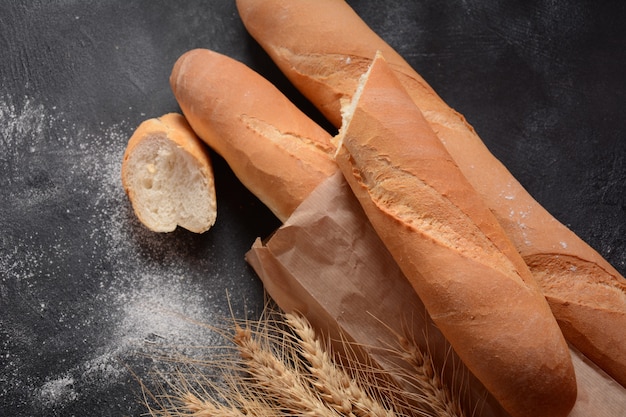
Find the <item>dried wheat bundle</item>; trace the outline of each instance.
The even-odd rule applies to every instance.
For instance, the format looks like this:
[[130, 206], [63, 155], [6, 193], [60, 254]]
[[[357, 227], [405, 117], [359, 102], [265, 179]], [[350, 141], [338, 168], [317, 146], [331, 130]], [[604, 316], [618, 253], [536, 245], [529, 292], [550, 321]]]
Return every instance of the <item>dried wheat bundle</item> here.
[[[383, 375], [355, 357], [346, 354], [339, 360], [326, 340], [317, 334], [305, 317], [297, 314], [287, 314], [269, 309], [258, 322], [234, 320], [224, 328], [215, 330], [228, 340], [230, 348], [228, 352], [202, 360], [180, 359], [181, 366], [174, 375], [158, 375], [161, 383], [157, 394], [145, 390], [145, 402], [152, 417], [310, 416], [325, 417], [341, 416], [364, 417], [466, 417], [461, 405], [461, 390], [451, 391], [443, 382], [428, 353], [417, 347], [410, 337], [398, 335], [398, 349], [390, 349], [390, 353], [411, 365], [414, 372], [407, 372], [405, 366], [393, 375]], [[406, 392], [390, 381], [399, 381], [412, 388]]]

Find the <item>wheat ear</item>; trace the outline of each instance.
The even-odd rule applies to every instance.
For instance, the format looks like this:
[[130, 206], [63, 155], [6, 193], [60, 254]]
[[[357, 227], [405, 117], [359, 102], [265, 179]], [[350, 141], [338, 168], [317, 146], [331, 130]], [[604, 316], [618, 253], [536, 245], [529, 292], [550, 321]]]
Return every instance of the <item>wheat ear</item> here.
[[251, 379], [249, 383], [256, 385], [275, 401], [279, 409], [287, 409], [290, 413], [304, 416], [327, 417], [334, 417], [340, 415], [311, 390], [308, 382], [305, 377], [292, 368], [288, 367], [284, 361], [276, 357], [269, 349], [265, 349], [260, 343], [253, 338], [251, 330], [237, 325], [235, 329], [234, 342], [238, 346], [241, 357], [245, 364]]
[[[176, 382], [167, 383], [168, 389], [160, 383], [159, 391], [163, 394], [157, 395], [145, 392], [159, 408], [150, 407], [146, 398], [146, 404], [151, 417], [206, 417], [210, 416], [221, 417], [242, 417], [246, 416], [228, 396], [229, 401], [220, 402], [217, 398], [226, 398], [215, 383], [203, 377], [199, 370], [192, 368], [185, 364], [189, 371], [185, 374], [181, 369], [172, 376]], [[162, 382], [170, 378], [160, 373]]]
[[207, 417], [244, 417], [247, 415], [237, 408], [221, 404], [212, 400], [205, 400], [200, 398], [191, 392], [187, 392], [180, 395], [181, 404], [177, 410], [180, 416]]
[[466, 417], [459, 396], [453, 394], [449, 388], [443, 381], [439, 372], [437, 372], [432, 356], [427, 349], [423, 349], [418, 346], [413, 339], [397, 334], [396, 335], [399, 347], [399, 351], [395, 353], [415, 371], [410, 373], [406, 370], [402, 370], [398, 372], [400, 378], [414, 387], [418, 394], [414, 395], [409, 391], [406, 395], [414, 400], [422, 403], [432, 409], [436, 416], [445, 417]]
[[[163, 387], [161, 395], [145, 394], [157, 404], [161, 409], [148, 408], [152, 417], [275, 417], [279, 416], [352, 417], [402, 417], [409, 416], [448, 417], [464, 417], [461, 404], [444, 384], [428, 351], [422, 351], [414, 340], [392, 331], [396, 339], [388, 353], [404, 365], [382, 370], [367, 365], [356, 358], [346, 357], [347, 363], [336, 362], [331, 349], [326, 346], [306, 318], [296, 314], [285, 314], [269, 309], [257, 325], [234, 321], [234, 329], [218, 332], [233, 343], [230, 353], [208, 360], [189, 359], [186, 363], [189, 371], [173, 375], [176, 381], [169, 384], [169, 395]], [[202, 372], [199, 367], [222, 371], [221, 384], [216, 383], [213, 376]], [[353, 346], [346, 341], [346, 348]]]
[[338, 367], [334, 362], [307, 320], [299, 314], [285, 314], [285, 320], [299, 337], [297, 343], [304, 359], [309, 363], [308, 370], [313, 378], [312, 383], [326, 402], [341, 413], [347, 414], [351, 413], [359, 417], [396, 417], [396, 413], [392, 410], [386, 408], [373, 398], [343, 369]]

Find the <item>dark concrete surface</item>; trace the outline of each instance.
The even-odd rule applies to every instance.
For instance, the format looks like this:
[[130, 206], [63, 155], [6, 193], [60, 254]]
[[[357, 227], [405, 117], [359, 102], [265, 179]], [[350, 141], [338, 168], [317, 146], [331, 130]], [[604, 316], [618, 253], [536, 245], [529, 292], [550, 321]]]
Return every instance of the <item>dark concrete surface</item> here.
[[[218, 200], [218, 221], [214, 229], [200, 236], [181, 230], [168, 234], [151, 234], [136, 221], [119, 182], [120, 160], [128, 137], [142, 120], [179, 109], [167, 85], [172, 64], [184, 51], [197, 47], [210, 48], [244, 62], [277, 84], [307, 111], [312, 111], [246, 33], [232, 1], [10, 1], [0, 2], [0, 336], [0, 416], [138, 416], [146, 411], [137, 377], [150, 386], [151, 371], [169, 368], [154, 357], [160, 355], [204, 355], [202, 346], [220, 343], [214, 333], [183, 318], [211, 324], [232, 314], [239, 318], [256, 317], [264, 305], [262, 286], [243, 258], [255, 238], [268, 236], [280, 223], [240, 184], [220, 158], [214, 155]], [[623, 24], [626, 12], [623, 2], [479, 1], [361, 1], [349, 2], [377, 32], [405, 57], [450, 105], [465, 115], [486, 143], [537, 200], [608, 259], [622, 274], [626, 273], [626, 33]]]

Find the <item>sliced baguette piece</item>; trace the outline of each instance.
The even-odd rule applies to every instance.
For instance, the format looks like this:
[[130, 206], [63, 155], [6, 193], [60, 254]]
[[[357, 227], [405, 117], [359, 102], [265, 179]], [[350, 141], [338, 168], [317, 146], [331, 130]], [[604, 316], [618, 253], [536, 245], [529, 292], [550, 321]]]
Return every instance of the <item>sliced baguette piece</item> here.
[[179, 226], [196, 233], [202, 233], [208, 230], [214, 225], [217, 215], [217, 204], [212, 166], [207, 147], [195, 134], [182, 115], [177, 113], [169, 113], [160, 117], [146, 120], [139, 125], [129, 140], [123, 157], [122, 168], [122, 183], [138, 219], [149, 229], [156, 232], [171, 232]]
[[467, 366], [513, 417], [555, 417], [568, 415], [576, 400], [577, 386], [569, 349], [548, 304], [524, 262], [487, 206], [465, 178], [383, 58], [379, 53], [363, 78], [351, 103], [344, 106], [344, 121], [339, 134], [336, 161], [379, 236], [423, 302], [432, 319]]
[[268, 207], [281, 221], [285, 221], [295, 209], [319, 183], [337, 171], [332, 155], [334, 147], [331, 143], [331, 135], [303, 113], [272, 84], [260, 75], [242, 63], [216, 52], [205, 49], [195, 49], [185, 53], [175, 62], [170, 78], [170, 85], [184, 115], [200, 138], [224, 158], [240, 181]]
[[626, 279], [599, 254], [541, 206], [491, 153], [464, 117], [448, 106], [415, 70], [365, 23], [344, 0], [237, 0], [237, 6], [245, 27], [267, 52], [281, 70], [306, 97], [338, 128], [341, 123], [340, 101], [350, 99], [356, 88], [358, 80], [378, 50], [382, 52], [387, 62], [470, 183], [480, 194], [497, 218], [538, 281], [568, 341], [625, 387], [626, 380]]

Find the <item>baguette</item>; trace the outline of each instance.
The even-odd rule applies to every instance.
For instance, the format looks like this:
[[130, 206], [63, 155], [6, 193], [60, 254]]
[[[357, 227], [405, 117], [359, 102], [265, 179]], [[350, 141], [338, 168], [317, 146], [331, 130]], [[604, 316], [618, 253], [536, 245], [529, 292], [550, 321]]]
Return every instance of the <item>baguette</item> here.
[[[291, 212], [314, 192], [314, 188], [332, 177], [343, 179], [334, 158], [335, 147], [330, 134], [313, 126], [309, 117], [298, 110], [264, 78], [241, 63], [220, 54], [206, 50], [192, 50], [181, 56], [174, 65], [170, 79], [171, 87], [186, 117], [208, 144], [221, 154], [240, 180], [280, 218], [287, 218], [287, 227], [294, 219]], [[424, 312], [421, 303], [394, 305], [394, 300], [413, 301], [417, 296], [390, 258], [386, 264], [372, 266], [357, 257], [350, 261], [355, 268], [367, 269], [369, 276], [376, 276], [377, 272], [385, 273], [387, 280], [400, 279], [389, 292], [400, 291], [401, 297], [386, 294], [382, 303], [369, 289], [375, 289], [376, 278], [370, 278], [371, 287], [358, 288], [368, 295], [360, 304], [352, 302], [365, 310], [344, 311], [337, 315], [333, 315], [339, 307], [338, 303], [326, 304], [330, 298], [323, 296], [324, 302], [318, 304], [319, 291], [298, 285], [299, 276], [281, 280], [282, 275], [272, 273], [270, 279], [263, 279], [264, 273], [259, 274], [271, 296], [284, 311], [302, 313], [324, 333], [330, 332], [339, 343], [334, 347], [341, 351], [346, 337], [365, 350], [367, 365], [395, 371], [398, 364], [381, 360], [382, 350], [387, 351], [396, 339], [383, 332], [390, 331], [380, 320], [390, 320], [389, 316], [371, 317], [370, 313], [395, 305], [394, 318], [410, 320], [415, 332], [424, 331], [412, 315]], [[359, 216], [343, 218], [355, 223], [346, 227], [343, 223], [338, 234], [357, 227], [357, 234], [349, 235], [372, 254], [385, 249], [378, 239], [370, 240], [376, 233], [371, 229], [362, 230], [361, 222], [367, 222], [356, 201], [350, 200], [350, 207], [357, 207]], [[324, 288], [334, 294], [342, 293], [332, 286], [352, 286], [350, 279], [332, 282], [330, 288], [322, 283], [332, 281], [334, 274], [322, 271], [325, 279], [316, 281], [317, 289]], [[298, 254], [299, 246], [289, 245], [287, 250], [296, 259], [306, 259], [311, 256], [337, 273], [337, 269], [312, 253]], [[486, 390], [482, 385], [471, 395], [476, 402], [485, 401]], [[268, 128], [262, 131], [248, 126], [250, 120], [264, 120]], [[444, 338], [436, 328], [428, 329], [428, 342]], [[261, 167], [279, 180], [265, 182], [258, 174]], [[450, 357], [445, 351], [438, 354], [438, 364], [442, 369]], [[405, 329], [401, 319], [391, 324], [398, 333]], [[337, 221], [324, 217], [342, 215], [335, 212], [330, 215], [321, 212], [322, 223]], [[311, 167], [322, 166], [327, 169], [313, 176]], [[363, 317], [346, 324], [345, 315]], [[346, 193], [333, 198], [343, 199], [352, 195], [345, 184]], [[329, 230], [329, 224], [321, 224], [319, 230]], [[331, 239], [335, 243], [334, 237], [321, 235], [323, 239]], [[496, 401], [490, 396], [487, 402], [491, 404]], [[248, 254], [246, 259], [254, 266]], [[377, 308], [368, 308], [374, 302]], [[295, 227], [291, 232], [300, 233]], [[308, 161], [303, 166], [301, 160]]]
[[217, 215], [217, 206], [212, 166], [208, 150], [195, 134], [182, 115], [174, 112], [159, 117], [146, 120], [139, 125], [130, 138], [124, 153], [121, 172], [122, 184], [137, 217], [143, 225], [154, 232], [171, 232], [179, 226], [196, 233], [202, 233], [208, 230], [214, 225]]
[[272, 84], [244, 64], [216, 52], [204, 49], [195, 49], [185, 53], [175, 62], [170, 78], [170, 86], [185, 117], [201, 139], [224, 158], [240, 181], [254, 194], [283, 222], [320, 182], [337, 171], [332, 155], [334, 148], [331, 142], [331, 135], [305, 115]]
[[543, 208], [490, 152], [463, 116], [449, 107], [414, 69], [395, 51], [366, 25], [348, 4], [341, 0], [315, 0], [292, 2], [285, 0], [237, 0], [237, 6], [245, 27], [267, 52], [281, 70], [308, 99], [338, 128], [341, 124], [341, 102], [349, 99], [355, 90], [359, 77], [366, 69], [377, 50], [381, 51], [398, 78], [472, 186], [476, 189], [493, 212], [538, 281], [567, 340], [619, 382], [626, 387], [626, 309], [626, 279], [593, 249]]
[[526, 265], [487, 206], [467, 181], [382, 57], [378, 55], [360, 83], [351, 103], [344, 105], [344, 120], [338, 136], [336, 161], [377, 233], [421, 299], [434, 322], [466, 365], [513, 417], [546, 417], [567, 416], [576, 401], [576, 379], [567, 344], [547, 303]]

